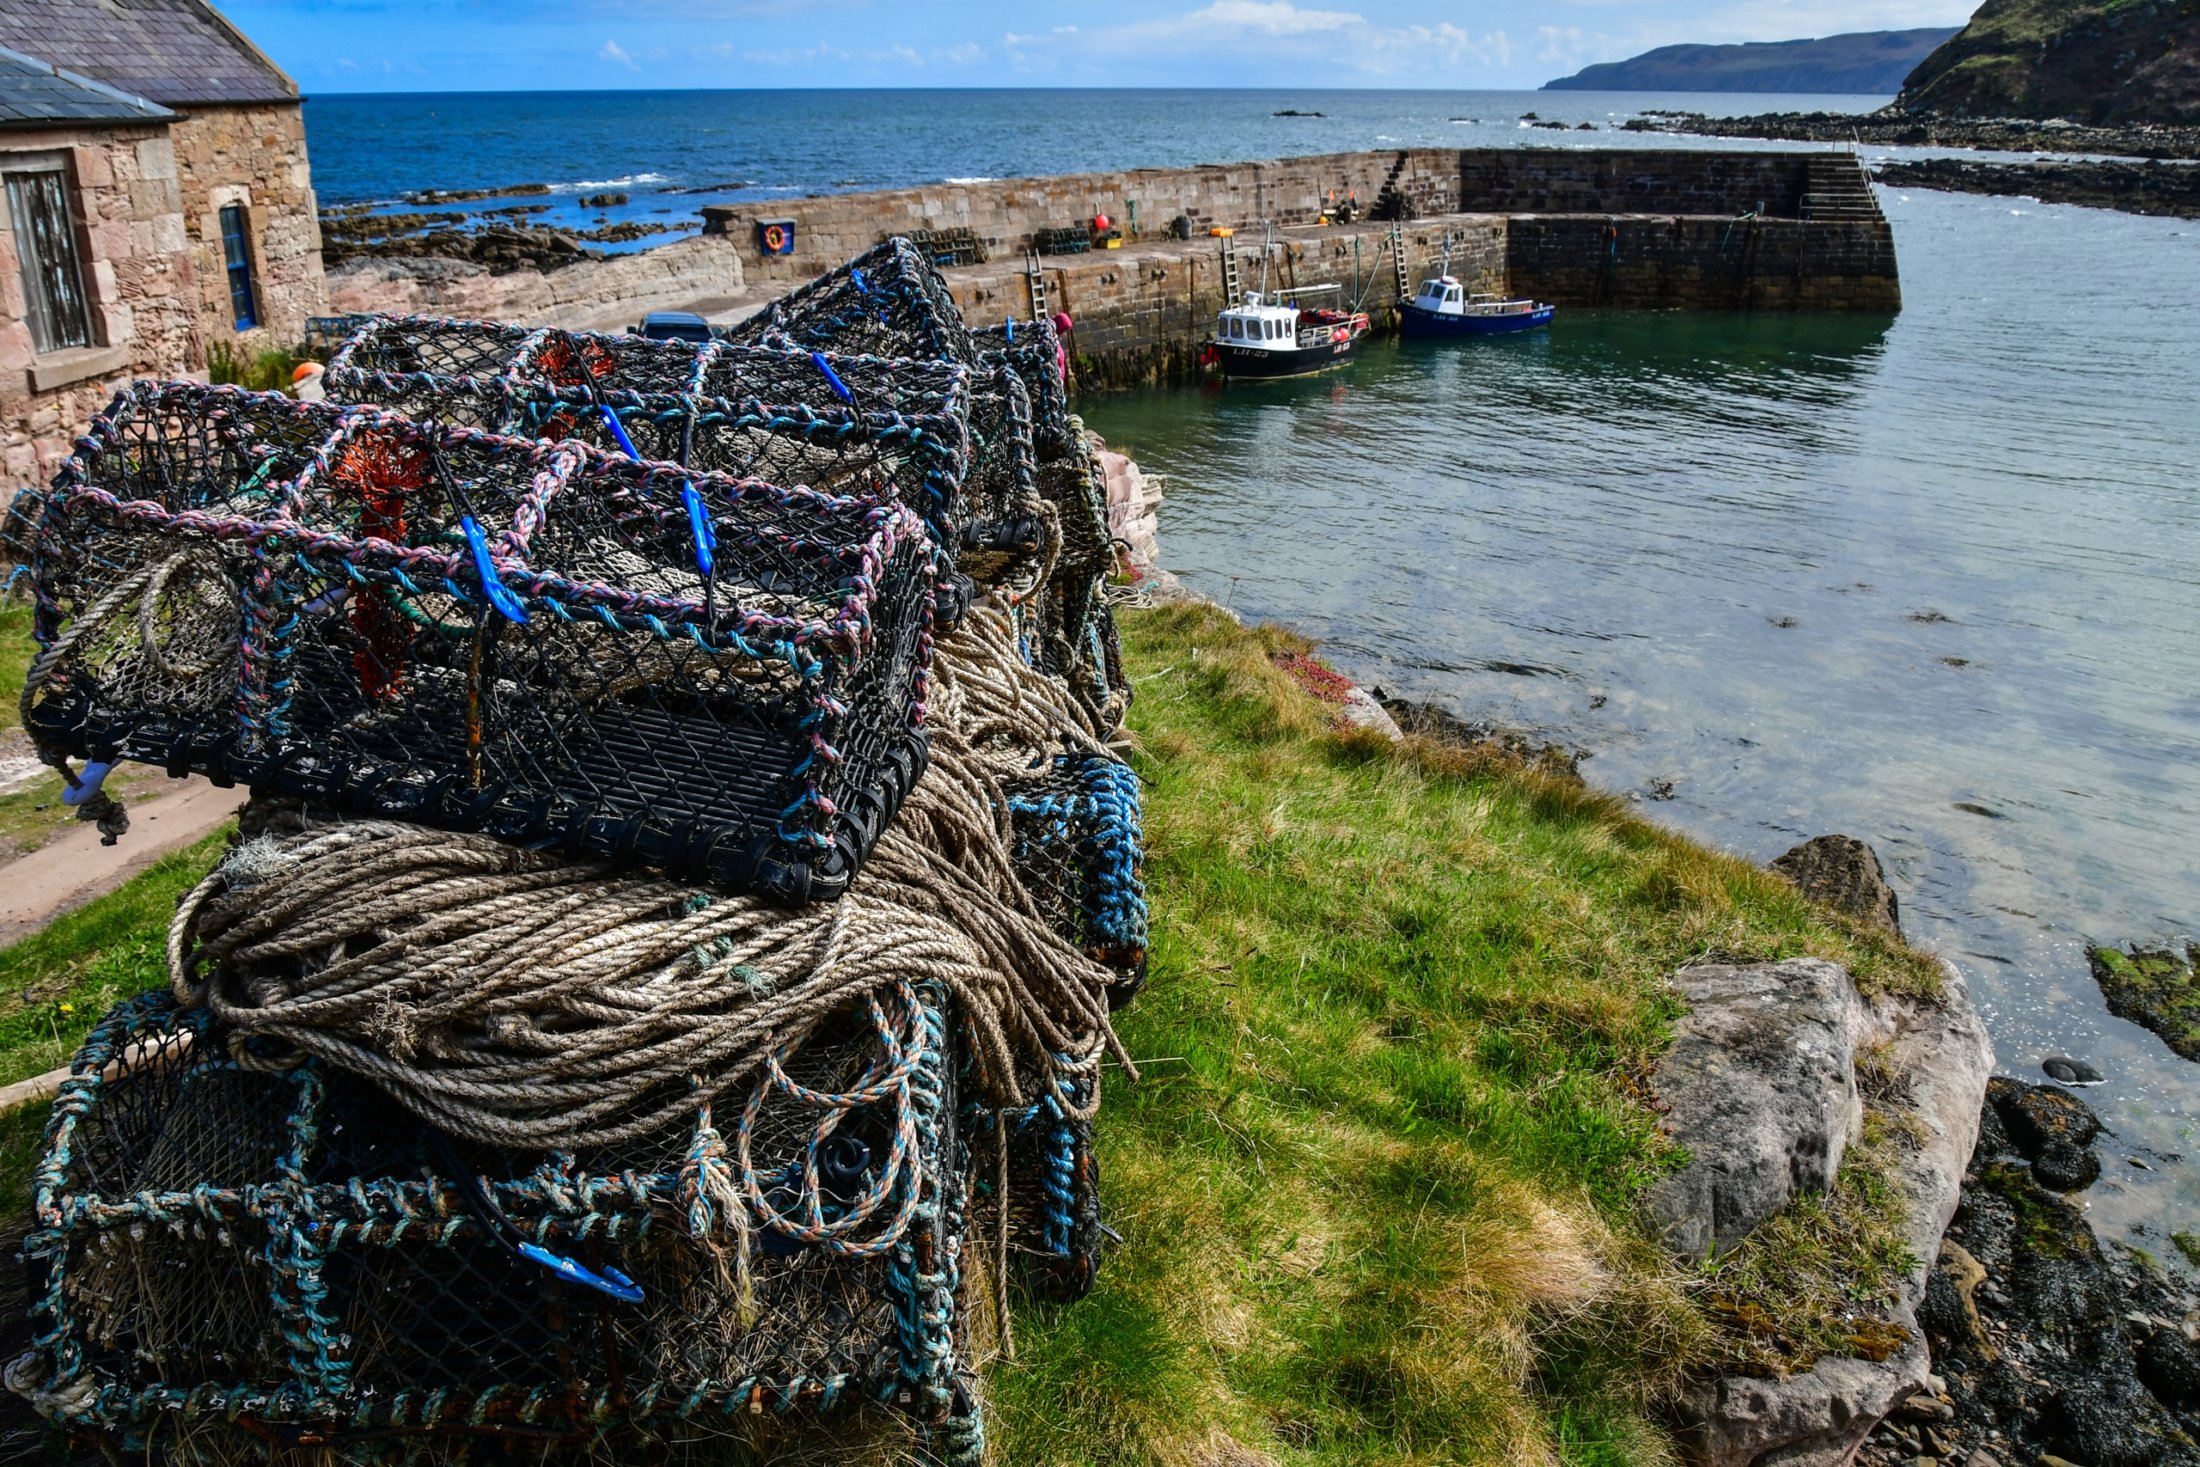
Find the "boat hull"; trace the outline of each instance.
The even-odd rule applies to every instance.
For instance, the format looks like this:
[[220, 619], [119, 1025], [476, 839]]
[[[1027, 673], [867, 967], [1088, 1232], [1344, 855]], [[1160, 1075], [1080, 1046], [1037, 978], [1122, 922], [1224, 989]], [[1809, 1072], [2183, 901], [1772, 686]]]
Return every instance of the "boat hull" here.
[[1253, 348], [1225, 341], [1211, 342], [1211, 349], [1222, 373], [1227, 379], [1270, 380], [1308, 375], [1342, 365], [1351, 360], [1358, 348], [1362, 334], [1354, 333], [1341, 340], [1332, 340], [1312, 346], [1277, 350]]
[[1401, 305], [1401, 334], [1408, 338], [1433, 339], [1513, 334], [1548, 326], [1555, 315], [1555, 307], [1540, 304], [1534, 311], [1500, 315], [1456, 315], [1434, 312], [1410, 302]]

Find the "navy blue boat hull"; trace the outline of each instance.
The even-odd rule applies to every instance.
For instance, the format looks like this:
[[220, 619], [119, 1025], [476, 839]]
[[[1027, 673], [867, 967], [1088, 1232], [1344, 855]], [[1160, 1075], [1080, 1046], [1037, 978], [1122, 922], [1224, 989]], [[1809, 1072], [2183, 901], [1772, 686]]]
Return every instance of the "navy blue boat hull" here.
[[1408, 338], [1441, 339], [1517, 333], [1548, 326], [1555, 315], [1555, 306], [1541, 305], [1531, 312], [1503, 315], [1448, 315], [1430, 311], [1412, 302], [1401, 305], [1401, 334]]

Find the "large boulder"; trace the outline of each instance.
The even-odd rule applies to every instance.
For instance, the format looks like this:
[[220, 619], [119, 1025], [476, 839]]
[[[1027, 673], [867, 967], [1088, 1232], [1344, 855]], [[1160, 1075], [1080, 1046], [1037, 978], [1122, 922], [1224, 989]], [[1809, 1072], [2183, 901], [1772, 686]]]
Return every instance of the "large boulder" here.
[[[1850, 1016], [1849, 1048], [1885, 1045], [1885, 1069], [1894, 1078], [1879, 1106], [1891, 1114], [1901, 1145], [1893, 1178], [1905, 1201], [1905, 1243], [1916, 1262], [1889, 1309], [1889, 1320], [1907, 1339], [1886, 1361], [1832, 1357], [1782, 1379], [1729, 1376], [1696, 1382], [1675, 1402], [1679, 1437], [1692, 1462], [1719, 1467], [1845, 1467], [1882, 1419], [1924, 1387], [1931, 1360], [1916, 1314], [1962, 1190], [1965, 1169], [1977, 1139], [1993, 1051], [1960, 973], [1951, 966], [1938, 1001], [1882, 997], [1868, 1005], [1856, 999], [1846, 973], [1830, 964], [1812, 964], [1838, 975], [1848, 997], [1826, 993], [1826, 973], [1796, 974], [1798, 990], [1788, 1005], [1807, 1000], [1819, 1017], [1796, 1016], [1796, 1033], [1816, 1046], [1820, 1027]], [[1699, 964], [1692, 987], [1710, 991], [1729, 1015], [1722, 1028], [1747, 1015], [1749, 989], [1763, 985], [1772, 970], [1797, 968], [1786, 962], [1724, 972], [1757, 977], [1706, 979]], [[1752, 1093], [1770, 1098], [1784, 1067], [1775, 1065], [1746, 1084]], [[1816, 1154], [1802, 1138], [1809, 1109], [1790, 1104], [1797, 1155]], [[1818, 1115], [1834, 1109], [1839, 1097], [1829, 1082], [1817, 1079]], [[1728, 1152], [1729, 1162], [1765, 1151], [1769, 1137], [1742, 1153]]]
[[1865, 1009], [1848, 974], [1832, 962], [1807, 958], [1760, 964], [1699, 963], [1678, 971], [1672, 983], [1689, 1007], [1654, 1083], [1668, 1135], [1689, 1154], [1686, 1166], [1662, 1180], [1646, 1199], [1654, 1224], [1671, 1252], [1698, 1263], [1731, 1247], [1799, 1194], [1826, 1192], [1861, 1116], [1853, 1056]]
[[1869, 845], [1853, 837], [1835, 834], [1816, 837], [1797, 845], [1772, 862], [1772, 869], [1792, 881], [1811, 899], [1893, 933], [1899, 933], [1899, 905], [1877, 855]]

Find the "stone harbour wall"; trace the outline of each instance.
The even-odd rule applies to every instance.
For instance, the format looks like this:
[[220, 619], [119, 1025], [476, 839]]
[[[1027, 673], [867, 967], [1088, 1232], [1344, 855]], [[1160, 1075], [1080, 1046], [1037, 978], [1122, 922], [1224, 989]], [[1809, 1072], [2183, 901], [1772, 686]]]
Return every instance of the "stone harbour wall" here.
[[337, 313], [423, 314], [602, 330], [627, 330], [651, 309], [692, 309], [723, 313], [716, 303], [742, 295], [746, 274], [739, 254], [726, 239], [705, 236], [546, 272], [526, 268], [497, 275], [475, 262], [430, 258], [353, 259], [328, 275], [328, 304]]
[[1676, 214], [1732, 217], [1750, 211], [1786, 218], [1798, 217], [1807, 185], [1807, 152], [1785, 151], [1575, 148], [1472, 149], [1459, 155], [1459, 209], [1503, 213]]
[[1902, 303], [1891, 227], [1884, 221], [1807, 222], [1793, 219], [1728, 219], [1682, 216], [1529, 215], [1508, 219], [1506, 256], [1509, 290], [1567, 307], [1611, 307], [1635, 309], [1897, 311]]
[[[1186, 216], [1199, 237], [1214, 225], [1243, 230], [1265, 220], [1281, 226], [1310, 224], [1328, 208], [1356, 196], [1363, 212], [1371, 210], [1387, 184], [1405, 197], [1416, 216], [1454, 212], [1460, 207], [1458, 153], [1443, 149], [1404, 149], [1173, 169], [1141, 169], [952, 184], [703, 208], [706, 234], [730, 239], [755, 279], [805, 279], [899, 232], [969, 228], [996, 258], [1019, 258], [1039, 229], [1075, 227], [1102, 213], [1149, 240], [1165, 235], [1174, 218]], [[760, 221], [792, 218], [797, 243], [791, 256], [766, 256], [757, 240]]]
[[[253, 351], [291, 345], [303, 339], [306, 318], [327, 313], [319, 228], [301, 108], [296, 102], [246, 105], [195, 104], [171, 126], [185, 216], [209, 341], [234, 338], [240, 350]], [[241, 333], [235, 328], [220, 219], [221, 208], [234, 204], [244, 207], [258, 314], [258, 327]]]

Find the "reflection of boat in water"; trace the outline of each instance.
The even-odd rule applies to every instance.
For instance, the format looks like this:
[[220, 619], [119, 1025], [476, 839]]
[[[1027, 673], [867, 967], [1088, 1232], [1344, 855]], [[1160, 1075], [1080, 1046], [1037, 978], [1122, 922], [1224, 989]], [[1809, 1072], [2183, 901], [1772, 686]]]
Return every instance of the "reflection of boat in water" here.
[[1547, 326], [1555, 316], [1555, 307], [1530, 300], [1506, 300], [1491, 294], [1467, 295], [1459, 279], [1446, 274], [1423, 281], [1413, 299], [1401, 305], [1401, 335], [1410, 338], [1441, 338], [1515, 333]]
[[1303, 309], [1283, 297], [1337, 290], [1337, 286], [1320, 286], [1270, 295], [1248, 291], [1242, 303], [1219, 312], [1214, 339], [1202, 359], [1231, 378], [1270, 379], [1305, 375], [1348, 362], [1371, 326], [1366, 313], [1336, 309]]

